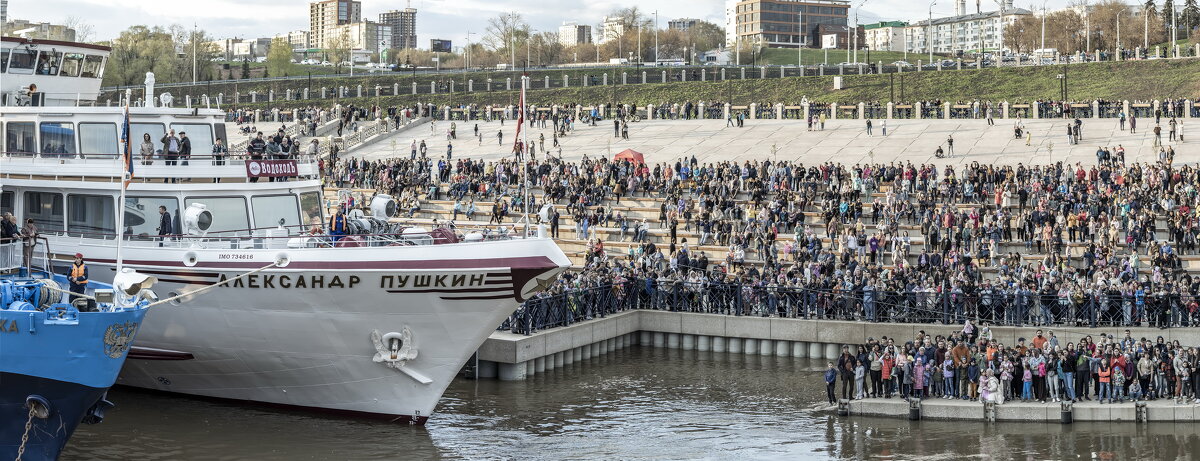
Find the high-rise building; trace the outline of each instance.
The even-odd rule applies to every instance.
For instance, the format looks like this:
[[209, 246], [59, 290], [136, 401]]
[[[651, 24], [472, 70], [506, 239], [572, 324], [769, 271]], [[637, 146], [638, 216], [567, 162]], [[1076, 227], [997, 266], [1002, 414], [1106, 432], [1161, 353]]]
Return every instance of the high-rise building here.
[[573, 46], [592, 42], [591, 26], [587, 25], [580, 25], [573, 22], [566, 22], [558, 28], [558, 41], [564, 46]]
[[740, 0], [726, 0], [725, 7], [725, 43], [726, 47], [732, 47], [736, 45], [737, 35], [737, 21], [738, 17], [737, 12], [737, 5]]
[[0, 0], [0, 24], [6, 23], [8, 19], [8, 0]]
[[701, 20], [692, 18], [676, 18], [668, 21], [668, 29], [686, 31], [695, 26]]
[[379, 14], [379, 23], [390, 26], [391, 30], [391, 34], [389, 48], [406, 49], [413, 49], [417, 48], [416, 37], [416, 14], [417, 10], [414, 8], [406, 8], [402, 10], [393, 10]]
[[606, 16], [602, 19], [600, 31], [596, 39], [596, 43], [605, 43], [611, 40], [618, 39], [623, 36], [625, 29], [625, 24], [623, 18], [617, 17], [608, 17]]
[[361, 22], [361, 2], [354, 0], [324, 0], [310, 3], [310, 23], [309, 48], [325, 48], [328, 40], [333, 36], [331, 32], [339, 26], [354, 23]]
[[849, 0], [741, 0], [735, 7], [735, 31], [737, 39], [745, 44], [773, 47], [792, 47], [803, 46], [810, 47], [817, 43], [816, 34], [819, 26], [848, 26]]

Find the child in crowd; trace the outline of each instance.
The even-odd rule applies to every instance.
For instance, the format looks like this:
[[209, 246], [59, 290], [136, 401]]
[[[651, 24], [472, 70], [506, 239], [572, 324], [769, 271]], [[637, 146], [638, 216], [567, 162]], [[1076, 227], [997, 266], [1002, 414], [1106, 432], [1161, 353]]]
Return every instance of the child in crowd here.
[[1021, 399], [1024, 403], [1032, 400], [1032, 375], [1027, 358], [1023, 360], [1023, 370], [1022, 379], [1023, 387]]
[[855, 370], [855, 398], [860, 400], [865, 398], [864, 382], [866, 373], [864, 365], [862, 361], [858, 361]]

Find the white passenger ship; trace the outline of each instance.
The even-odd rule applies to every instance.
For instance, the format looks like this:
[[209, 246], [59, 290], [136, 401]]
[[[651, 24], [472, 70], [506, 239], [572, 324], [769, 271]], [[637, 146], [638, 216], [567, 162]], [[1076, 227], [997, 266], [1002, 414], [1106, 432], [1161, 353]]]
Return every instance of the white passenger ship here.
[[[165, 131], [186, 132], [191, 141], [193, 156], [172, 166], [161, 157], [145, 163], [139, 156], [125, 202], [122, 230], [115, 212], [123, 181], [121, 148], [126, 107], [99, 107], [95, 102], [109, 49], [91, 44], [3, 38], [0, 54], [0, 130], [4, 152], [0, 160], [0, 210], [33, 220], [49, 240], [48, 254], [56, 265], [64, 268], [77, 248], [86, 256], [93, 278], [108, 283], [115, 272], [118, 233], [127, 240], [122, 249], [125, 265], [159, 278], [158, 293], [174, 295], [212, 286], [206, 294], [161, 308], [148, 316], [118, 383], [170, 392], [381, 416], [422, 424], [462, 365], [517, 305], [570, 265], [554, 242], [546, 238], [509, 239], [470, 233], [461, 243], [451, 231], [419, 229], [351, 236], [336, 243], [308, 227], [327, 222], [317, 159], [303, 157], [271, 165], [235, 157], [219, 163], [208, 154], [215, 139], [225, 137], [224, 113], [218, 109], [158, 107], [152, 102], [127, 108], [134, 154], [146, 133], [158, 148]], [[281, 169], [296, 171], [287, 181], [250, 182], [247, 177]], [[159, 237], [160, 206], [171, 215], [176, 236]], [[145, 100], [155, 101], [148, 84]]]

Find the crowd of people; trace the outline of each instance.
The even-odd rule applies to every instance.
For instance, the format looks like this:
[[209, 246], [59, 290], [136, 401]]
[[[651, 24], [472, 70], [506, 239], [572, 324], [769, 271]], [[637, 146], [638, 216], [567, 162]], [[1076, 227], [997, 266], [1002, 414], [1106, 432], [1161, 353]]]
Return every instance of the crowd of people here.
[[[1183, 326], [1199, 322], [1200, 281], [1185, 270], [1185, 257], [1196, 254], [1200, 228], [1195, 212], [1200, 171], [1174, 162], [1176, 144], [1159, 146], [1158, 162], [1127, 163], [1123, 146], [1097, 146], [1096, 164], [988, 165], [941, 166], [908, 162], [846, 164], [764, 160], [698, 162], [694, 157], [650, 165], [592, 157], [569, 163], [554, 153], [559, 135], [567, 136], [578, 122], [573, 111], [531, 113], [529, 123], [554, 127], [549, 147], [543, 139], [515, 149], [530, 155], [487, 162], [436, 154], [414, 144], [408, 158], [334, 160], [325, 164], [328, 179], [338, 187], [368, 188], [394, 196], [411, 217], [429, 200], [452, 199], [453, 221], [487, 213], [489, 224], [510, 222], [513, 211], [529, 209], [558, 236], [563, 214], [574, 224], [574, 241], [587, 242], [583, 270], [573, 282], [609, 283], [616, 278], [643, 281], [658, 295], [668, 294], [686, 309], [718, 311], [737, 305], [739, 313], [793, 316], [827, 316], [878, 321], [923, 320], [958, 322], [971, 317], [1006, 324], [1088, 324]], [[632, 211], [620, 206], [623, 197], [655, 198], [657, 211]], [[693, 117], [699, 105], [661, 105], [669, 117]], [[736, 286], [750, 294], [737, 303], [726, 302], [717, 286]], [[534, 191], [526, 208], [520, 180], [524, 175]], [[439, 112], [433, 105], [410, 108], [414, 117]], [[385, 108], [361, 108], [366, 115], [390, 113]], [[1171, 101], [1163, 109], [1179, 110]], [[450, 129], [448, 145], [457, 138]]]
[[1075, 342], [1061, 341], [1052, 330], [1037, 330], [1032, 338], [1018, 338], [1016, 344], [1005, 344], [995, 338], [987, 324], [978, 327], [969, 322], [947, 334], [931, 335], [922, 330], [912, 339], [882, 337], [851, 348], [846, 345], [835, 362], [829, 362], [824, 377], [829, 403], [836, 403], [835, 386], [841, 382], [841, 399], [888, 398], [931, 399], [958, 399], [1001, 404], [1012, 401], [1048, 403], [1094, 401], [1106, 404], [1165, 399], [1178, 404], [1200, 404], [1200, 376], [1191, 380], [1200, 368], [1200, 355], [1196, 347], [1165, 340], [1163, 336], [1135, 338], [1127, 328], [1119, 338], [1111, 334], [1087, 335]]

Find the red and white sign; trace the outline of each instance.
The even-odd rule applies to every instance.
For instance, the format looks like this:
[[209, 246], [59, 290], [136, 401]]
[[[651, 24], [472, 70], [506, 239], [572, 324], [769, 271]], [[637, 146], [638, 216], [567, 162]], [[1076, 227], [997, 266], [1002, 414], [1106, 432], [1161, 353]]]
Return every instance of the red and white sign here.
[[291, 177], [299, 175], [296, 160], [246, 160], [245, 165], [246, 165], [247, 177]]

